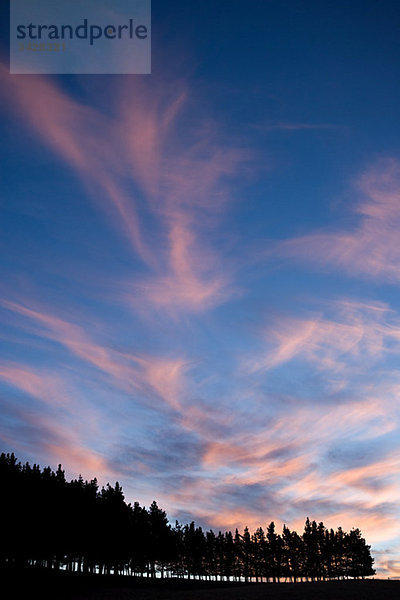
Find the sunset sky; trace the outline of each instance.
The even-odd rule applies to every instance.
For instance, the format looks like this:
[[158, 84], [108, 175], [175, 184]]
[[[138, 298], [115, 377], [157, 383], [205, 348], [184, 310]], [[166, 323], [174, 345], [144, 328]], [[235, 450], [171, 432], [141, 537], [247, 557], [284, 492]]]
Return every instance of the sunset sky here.
[[67, 76], [9, 75], [7, 30], [8, 16], [3, 3], [0, 79], [1, 137], [0, 451], [14, 452], [20, 460], [65, 467], [67, 475], [121, 483], [127, 500], [149, 505], [154, 498], [175, 519], [217, 529], [265, 526], [272, 520], [301, 531], [306, 515], [331, 527], [359, 527], [372, 547], [380, 577], [400, 577], [400, 7], [395, 0], [152, 0], [152, 75]]

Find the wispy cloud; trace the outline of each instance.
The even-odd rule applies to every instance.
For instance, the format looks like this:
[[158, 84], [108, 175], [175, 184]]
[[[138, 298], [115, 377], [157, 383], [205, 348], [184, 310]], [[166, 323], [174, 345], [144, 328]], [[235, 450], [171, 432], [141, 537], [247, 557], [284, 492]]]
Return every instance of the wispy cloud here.
[[[182, 136], [177, 133], [178, 117], [197, 109], [191, 105], [189, 93], [182, 84], [165, 87], [126, 80], [115, 101], [114, 114], [110, 114], [78, 102], [49, 80], [39, 77], [31, 78], [11, 77], [2, 66], [0, 76], [7, 105], [36, 132], [37, 136], [70, 166], [82, 180], [95, 202], [113, 217], [134, 251], [144, 262], [150, 273], [140, 281], [136, 279], [131, 285], [127, 300], [135, 307], [137, 298], [162, 309], [200, 311], [214, 306], [231, 297], [231, 273], [218, 254], [212, 240], [219, 213], [234, 191], [229, 181], [248, 160], [248, 152], [216, 132], [216, 126], [205, 116], [197, 115], [196, 124]], [[47, 98], [50, 108], [44, 105], [43, 98]]]
[[176, 316], [181, 311], [189, 307], [194, 311], [200, 311], [221, 303], [232, 295], [232, 285], [228, 274], [215, 269], [217, 259], [204, 250], [191, 229], [183, 223], [178, 223], [178, 218], [171, 227], [169, 235], [169, 263], [164, 273], [158, 276], [152, 276], [132, 285], [128, 300], [133, 306], [149, 302], [158, 309], [168, 309]]
[[[26, 406], [22, 409], [8, 403], [3, 403], [2, 409], [7, 418], [0, 435], [1, 442], [22, 455], [32, 456], [35, 461], [42, 459], [45, 464], [50, 463], [53, 467], [61, 463], [67, 466], [67, 471], [73, 476], [80, 474], [89, 479], [100, 476], [104, 484], [107, 479], [118, 476], [118, 472], [111, 469], [106, 458], [99, 452], [94, 449], [93, 439], [86, 433], [86, 440], [80, 428], [74, 423], [75, 427], [71, 427], [71, 419], [62, 419], [60, 413], [57, 419], [54, 414], [48, 412], [35, 410]], [[14, 381], [15, 386], [27, 391], [25, 384]], [[27, 393], [32, 393], [31, 388]]]
[[26, 318], [25, 328], [39, 336], [51, 340], [64, 347], [74, 356], [99, 370], [104, 375], [111, 379], [116, 387], [127, 392], [146, 392], [146, 402], [150, 402], [152, 397], [154, 402], [160, 397], [169, 408], [176, 409], [180, 408], [180, 391], [184, 372], [188, 365], [183, 358], [166, 358], [123, 352], [105, 346], [92, 340], [81, 326], [55, 316], [43, 310], [33, 309], [23, 305], [2, 300], [1, 305], [5, 308]]
[[400, 206], [399, 202], [400, 184], [400, 165], [398, 161], [392, 159], [381, 161], [357, 180], [356, 189], [362, 198], [353, 210], [358, 217], [358, 222], [353, 228], [319, 231], [304, 236], [282, 241], [274, 249], [274, 254], [286, 257], [296, 261], [313, 264], [323, 269], [330, 268], [340, 269], [349, 276], [358, 276], [396, 283], [400, 280], [400, 251], [398, 241], [398, 230], [400, 222]]
[[304, 318], [277, 315], [271, 324], [264, 330], [265, 353], [245, 361], [246, 368], [251, 372], [275, 368], [296, 359], [306, 361], [321, 370], [336, 372], [357, 368], [357, 363], [364, 366], [376, 362], [387, 354], [400, 353], [400, 322], [387, 304], [373, 302], [359, 302], [349, 299], [343, 299], [329, 304], [324, 309], [333, 314], [329, 319], [322, 314]]
[[18, 364], [4, 363], [0, 365], [0, 379], [10, 385], [19, 389], [40, 401], [46, 403], [51, 406], [63, 406], [70, 405], [71, 401], [68, 391], [65, 387], [63, 382], [56, 376], [51, 374], [36, 372], [31, 368]]

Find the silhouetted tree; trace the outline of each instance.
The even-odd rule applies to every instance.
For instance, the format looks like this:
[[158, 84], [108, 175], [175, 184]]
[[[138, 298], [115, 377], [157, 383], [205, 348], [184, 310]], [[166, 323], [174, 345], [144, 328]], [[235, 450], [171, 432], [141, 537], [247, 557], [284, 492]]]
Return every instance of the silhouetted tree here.
[[113, 486], [109, 484], [99, 490], [97, 480], [86, 481], [80, 476], [69, 483], [60, 464], [54, 473], [49, 466], [41, 470], [38, 465], [20, 464], [14, 454], [4, 454], [0, 454], [0, 567], [61, 569], [83, 573], [146, 575], [154, 577], [158, 574], [175, 576], [242, 580], [246, 581], [265, 579], [279, 582], [282, 577], [296, 581], [304, 578], [313, 580], [368, 577], [375, 573], [369, 546], [357, 528], [346, 533], [340, 527], [336, 530], [327, 530], [322, 522], [306, 520], [302, 537], [284, 525], [281, 537], [277, 532], [274, 521], [267, 526], [266, 534], [260, 526], [252, 535], [246, 526], [243, 533], [219, 532], [217, 536], [211, 530], [206, 533], [193, 522], [182, 527], [177, 521], [173, 529], [169, 523], [166, 512], [154, 501], [148, 510], [137, 502], [126, 504], [122, 488], [118, 482]]
[[268, 577], [272, 577], [274, 583], [279, 581], [282, 569], [282, 542], [275, 529], [275, 523], [271, 522], [267, 529], [267, 538], [268, 544], [266, 549], [267, 569]]

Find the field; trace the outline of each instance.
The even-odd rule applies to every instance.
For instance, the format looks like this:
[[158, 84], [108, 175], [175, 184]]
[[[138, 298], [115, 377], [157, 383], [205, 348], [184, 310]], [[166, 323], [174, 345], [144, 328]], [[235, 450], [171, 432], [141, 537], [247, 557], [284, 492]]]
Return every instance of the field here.
[[159, 581], [150, 581], [119, 577], [95, 577], [55, 575], [29, 572], [9, 573], [0, 574], [4, 590], [9, 585], [11, 592], [3, 598], [27, 600], [34, 597], [47, 600], [223, 600], [387, 600], [400, 598], [400, 581], [376, 580], [305, 583], [258, 584], [216, 583], [171, 580]]

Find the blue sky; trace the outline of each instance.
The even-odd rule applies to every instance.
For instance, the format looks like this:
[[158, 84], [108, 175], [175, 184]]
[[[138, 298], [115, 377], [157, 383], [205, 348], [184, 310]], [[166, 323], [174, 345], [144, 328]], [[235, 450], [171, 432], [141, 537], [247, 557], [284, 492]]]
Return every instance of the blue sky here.
[[13, 451], [22, 459], [55, 466], [61, 461], [70, 476], [99, 477], [101, 482], [120, 480], [129, 499], [149, 504], [155, 497], [173, 519], [192, 520], [215, 529], [264, 525], [271, 520], [301, 529], [306, 515], [331, 527], [359, 527], [374, 549], [379, 576], [400, 576], [399, 465], [400, 252], [398, 243], [400, 166], [399, 127], [400, 10], [396, 2], [231, 1], [193, 3], [152, 1], [152, 76], [9, 76], [5, 33], [1, 74], [1, 179], [2, 183], [0, 337], [1, 442], [4, 451]]

